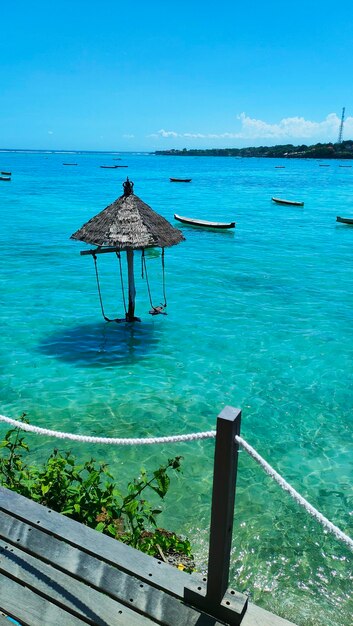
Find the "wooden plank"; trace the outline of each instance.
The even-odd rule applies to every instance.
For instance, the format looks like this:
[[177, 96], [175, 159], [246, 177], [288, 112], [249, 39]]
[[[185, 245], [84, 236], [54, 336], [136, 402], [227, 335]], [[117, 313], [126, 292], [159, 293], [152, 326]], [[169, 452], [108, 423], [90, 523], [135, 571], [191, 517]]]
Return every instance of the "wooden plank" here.
[[[16, 519], [28, 522], [32, 529], [31, 534], [35, 529], [44, 531], [42, 537], [52, 535], [65, 541], [70, 545], [75, 546], [82, 551], [81, 558], [86, 554], [94, 556], [108, 564], [119, 564], [120, 572], [130, 574], [147, 583], [152, 587], [163, 589], [172, 596], [183, 598], [184, 587], [204, 585], [207, 579], [195, 573], [190, 575], [146, 555], [132, 548], [99, 533], [23, 497], [0, 486], [0, 511], [8, 511], [13, 518], [13, 524]], [[296, 626], [291, 622], [284, 620], [250, 603], [243, 619], [243, 626]], [[39, 619], [33, 622], [25, 621], [22, 615], [24, 623], [35, 626], [42, 624], [46, 626], [72, 626], [69, 621], [60, 622], [58, 618], [52, 622]], [[232, 599], [234, 591], [229, 589], [224, 598], [227, 601]], [[206, 626], [203, 615], [196, 626]], [[3, 520], [0, 520], [0, 530], [3, 530]], [[173, 626], [182, 625], [179, 619]], [[219, 622], [213, 621], [214, 626], [219, 626]], [[73, 626], [82, 622], [72, 622]], [[7, 609], [11, 614], [11, 605]], [[19, 586], [20, 594], [23, 588]], [[21, 616], [17, 613], [19, 621]]]
[[240, 626], [296, 626], [293, 622], [289, 622], [289, 621], [274, 614], [251, 603], [248, 603], [247, 611]]
[[[6, 543], [22, 549], [30, 555], [38, 555], [42, 560], [52, 564], [56, 568], [66, 572], [76, 579], [71, 579], [74, 586], [77, 581], [87, 582], [92, 588], [92, 593], [98, 593], [99, 589], [121, 603], [132, 606], [141, 613], [148, 616], [162, 624], [186, 624], [190, 626], [202, 624], [207, 625], [219, 624], [206, 615], [201, 619], [201, 611], [182, 604], [180, 600], [147, 583], [142, 583], [140, 578], [129, 575], [115, 567], [102, 561], [64, 542], [33, 527], [13, 518], [8, 514], [0, 512], [0, 533], [3, 538], [0, 542], [0, 547]], [[55, 570], [52, 577], [55, 581]]]
[[107, 247], [105, 248], [101, 248], [86, 250], [80, 251], [80, 255], [83, 256], [88, 255], [92, 255], [103, 254], [113, 252], [119, 252], [119, 253], [127, 249], [123, 248], [111, 247]]
[[[14, 581], [0, 574], [0, 606], [4, 612], [13, 616], [25, 626], [86, 626], [88, 622], [71, 615], [57, 606], [49, 603], [44, 599], [33, 593], [33, 591]], [[11, 622], [7, 620], [7, 626], [11, 626]]]
[[[108, 622], [110, 626], [124, 626], [128, 624], [132, 626], [151, 625], [153, 622], [119, 603], [104, 594], [97, 591], [88, 585], [78, 581], [67, 574], [27, 554], [15, 546], [13, 547], [0, 540], [0, 573], [20, 582], [41, 597], [89, 623], [93, 623], [99, 626], [105, 626]], [[18, 597], [18, 602], [22, 601]]]
[[16, 518], [28, 523], [66, 541], [70, 544], [106, 562], [114, 565], [118, 563], [121, 570], [138, 577], [152, 585], [166, 590], [172, 595], [183, 598], [184, 587], [192, 580], [196, 583], [202, 582], [202, 577], [196, 574], [190, 575], [153, 558], [118, 541], [112, 539], [58, 513], [31, 501], [16, 493], [0, 487], [0, 510], [6, 511]]
[[13, 622], [6, 617], [0, 613], [0, 626], [15, 626]]

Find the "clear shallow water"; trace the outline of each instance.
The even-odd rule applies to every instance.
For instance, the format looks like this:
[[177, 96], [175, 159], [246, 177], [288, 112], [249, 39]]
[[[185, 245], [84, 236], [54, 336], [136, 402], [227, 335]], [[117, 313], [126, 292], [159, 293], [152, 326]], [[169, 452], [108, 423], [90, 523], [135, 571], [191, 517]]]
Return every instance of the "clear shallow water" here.
[[[112, 154], [40, 154], [0, 153], [0, 169], [13, 172], [11, 183], [1, 183], [1, 315], [2, 339], [0, 351], [1, 413], [15, 418], [25, 411], [32, 423], [61, 430], [105, 436], [146, 436], [214, 429], [216, 416], [226, 403], [243, 408], [242, 434], [308, 500], [349, 535], [353, 536], [352, 458], [353, 338], [352, 316], [353, 302], [352, 228], [336, 223], [336, 215], [353, 216], [353, 168], [339, 168], [337, 161], [322, 169], [317, 161], [284, 161], [285, 169], [274, 169], [279, 161], [255, 159], [162, 157], [120, 154], [128, 169], [103, 170], [98, 165], [114, 163]], [[346, 548], [329, 536], [277, 487], [242, 452], [239, 469], [233, 547], [232, 585], [251, 594], [253, 601], [302, 625], [349, 626], [352, 620], [352, 557]], [[150, 317], [146, 284], [141, 279], [137, 260], [137, 313], [143, 320], [134, 326], [106, 324], [101, 317], [92, 260], [78, 255], [85, 245], [68, 240], [71, 233], [119, 196], [127, 173], [135, 183], [135, 193], [173, 223], [173, 213], [214, 220], [237, 220], [235, 232], [204, 231], [180, 225], [187, 241], [166, 251], [168, 316]], [[71, 445], [76, 454], [108, 460], [114, 473], [123, 483], [137, 473], [142, 464], [152, 469], [173, 455], [184, 455], [183, 475], [173, 480], [161, 524], [191, 537], [200, 569], [206, 564], [212, 471], [213, 442], [203, 442], [130, 449]], [[116, 262], [107, 254], [99, 260], [106, 313], [110, 316], [124, 316]], [[157, 304], [163, 300], [159, 254], [149, 253], [147, 260], [153, 297]], [[27, 437], [36, 458], [45, 454], [55, 445], [51, 440]], [[303, 208], [274, 205], [272, 195], [306, 202]], [[193, 177], [190, 185], [170, 184], [169, 177]], [[62, 162], [77, 162], [77, 167], [63, 167]]]

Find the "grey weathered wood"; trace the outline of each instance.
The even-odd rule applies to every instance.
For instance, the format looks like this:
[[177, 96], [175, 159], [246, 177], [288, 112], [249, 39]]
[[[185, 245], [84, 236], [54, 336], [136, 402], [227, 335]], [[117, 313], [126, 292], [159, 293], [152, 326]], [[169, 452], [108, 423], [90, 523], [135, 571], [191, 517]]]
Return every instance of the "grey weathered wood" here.
[[236, 480], [238, 453], [239, 446], [235, 438], [240, 432], [241, 411], [232, 407], [225, 407], [217, 419], [217, 428], [215, 452], [210, 537], [207, 584], [198, 585], [196, 589], [194, 585], [188, 585], [184, 593], [185, 600], [194, 606], [206, 611], [218, 618], [226, 620], [230, 624], [239, 625], [247, 609], [248, 599], [245, 595], [231, 591], [227, 593], [233, 525]]
[[127, 321], [134, 321], [135, 304], [136, 292], [134, 276], [134, 250], [130, 248], [127, 251], [128, 280], [128, 311], [126, 317]]
[[5, 616], [0, 613], [0, 626], [13, 626], [12, 622], [9, 621]]
[[[99, 626], [126, 626], [127, 622], [130, 626], [141, 626], [142, 623], [147, 625], [155, 623], [146, 618], [142, 621], [141, 616], [129, 608], [115, 601], [106, 595], [79, 581], [68, 574], [61, 571], [50, 565], [26, 553], [15, 546], [11, 546], [0, 540], [0, 573], [19, 581], [34, 592], [34, 595], [39, 594], [49, 602], [53, 603], [81, 619], [88, 620]], [[22, 601], [18, 597], [18, 602]]]
[[215, 451], [211, 519], [207, 590], [207, 596], [210, 601], [220, 603], [228, 586], [230, 558], [232, 539], [237, 466], [239, 445], [234, 436], [240, 435], [241, 410], [226, 406], [217, 418], [217, 431]]
[[[228, 547], [230, 552], [232, 522], [227, 527], [227, 532], [216, 537], [221, 526], [212, 512], [212, 523], [216, 531], [211, 542], [209, 565], [209, 581], [198, 574], [189, 575], [31, 501], [15, 493], [0, 487], [0, 536], [3, 540], [0, 556], [0, 608], [27, 626], [79, 626], [83, 624], [106, 626], [147, 626], [154, 623], [166, 626], [219, 626], [225, 621], [229, 624], [239, 624], [244, 614], [244, 596], [226, 587], [228, 575], [223, 575], [223, 566], [227, 569]], [[220, 480], [214, 477], [213, 506], [229, 522], [232, 507], [231, 486], [224, 484], [236, 475], [236, 464], [227, 468], [223, 458], [230, 455], [238, 429], [233, 432], [227, 424], [230, 438], [215, 456], [215, 464], [219, 466], [224, 485], [220, 488], [229, 496], [225, 507], [219, 505], [217, 498], [220, 494], [215, 485]], [[250, 603], [241, 626], [296, 626]], [[218, 418], [223, 422], [234, 422], [241, 413], [227, 406]], [[217, 611], [206, 596], [213, 598], [225, 590]], [[221, 580], [212, 578], [213, 564], [222, 575]], [[184, 590], [187, 602], [193, 606], [188, 606], [183, 602]], [[212, 609], [214, 617], [204, 614]]]
[[[74, 616], [48, 601], [17, 582], [0, 574], [0, 606], [5, 613], [7, 612], [20, 622], [27, 626], [82, 626], [92, 622], [84, 621]], [[11, 622], [7, 621], [7, 625], [11, 626]]]
[[16, 493], [0, 487], [0, 510], [10, 512], [12, 516], [33, 526], [61, 539], [87, 553], [113, 565], [119, 562], [121, 570], [133, 575], [150, 584], [164, 589], [169, 593], [177, 597], [183, 597], [184, 587], [192, 578], [196, 582], [202, 582], [202, 577], [196, 574], [191, 576], [167, 564], [157, 560], [118, 541], [112, 540], [110, 538], [43, 506], [33, 502]]
[[[81, 587], [83, 582], [90, 585], [93, 599], [93, 588], [110, 596], [112, 601], [116, 599], [136, 610], [137, 617], [146, 625], [150, 623], [149, 617], [156, 623], [174, 626], [221, 626], [220, 622], [203, 613], [198, 609], [191, 608], [181, 602], [182, 594], [170, 594], [163, 584], [167, 579], [170, 586], [178, 578], [190, 580], [188, 575], [99, 533], [79, 524], [7, 490], [0, 489], [0, 533], [9, 550], [13, 550], [14, 554], [7, 555], [15, 559], [17, 551], [22, 550], [35, 569], [50, 578], [49, 568], [55, 568], [52, 575], [53, 583], [60, 584], [62, 588], [75, 593], [74, 602], [86, 603], [85, 591]], [[0, 564], [0, 571], [7, 571], [8, 575], [26, 580], [27, 584], [31, 584], [27, 577], [27, 570], [23, 575], [18, 571], [10, 570], [9, 562], [6, 569]], [[145, 569], [139, 564], [139, 572], [143, 578], [129, 574], [131, 562], [137, 557], [135, 564], [142, 558]], [[106, 558], [97, 557], [97, 544], [107, 547]], [[60, 602], [57, 597], [42, 588], [40, 592], [51, 601]], [[119, 547], [123, 547], [124, 559], [114, 560], [117, 552], [121, 558]], [[33, 523], [24, 522], [21, 518], [27, 514]], [[87, 549], [79, 547], [79, 540], [83, 539]], [[135, 620], [129, 619], [128, 624], [141, 624]], [[66, 576], [72, 576], [71, 586]], [[108, 626], [117, 622], [112, 619]], [[66, 535], [66, 541], [62, 540], [62, 535]], [[100, 603], [96, 597], [94, 604]]]
[[87, 250], [84, 250], [80, 251], [80, 255], [83, 256], [88, 255], [92, 255], [103, 254], [113, 252], [121, 252], [122, 250], [121, 248], [113, 247], [105, 247], [103, 248], [99, 248]]
[[295, 624], [283, 618], [277, 616], [268, 611], [257, 606], [249, 602], [247, 610], [242, 622], [241, 626], [295, 626]]
[[[200, 612], [180, 603], [178, 599], [160, 590], [121, 570], [79, 550], [40, 530], [13, 518], [8, 514], [0, 512], [0, 534], [3, 538], [0, 542], [0, 550], [7, 543], [22, 549], [27, 552], [28, 559], [32, 564], [32, 555], [36, 555], [42, 560], [71, 575], [71, 590], [75, 589], [75, 598], [82, 603], [86, 603], [86, 589], [81, 589], [81, 582], [88, 583], [91, 587], [93, 606], [99, 601], [98, 592], [102, 591], [123, 604], [133, 601], [131, 605], [140, 612], [163, 623], [192, 625], [201, 624]], [[205, 616], [202, 622], [205, 626], [209, 624], [215, 624], [214, 620]], [[102, 604], [102, 612], [106, 605], [109, 614], [110, 601], [104, 600]], [[67, 585], [67, 581], [59, 579], [61, 586]], [[136, 622], [129, 617], [129, 625], [133, 626]], [[52, 573], [53, 580], [57, 580], [57, 572]]]

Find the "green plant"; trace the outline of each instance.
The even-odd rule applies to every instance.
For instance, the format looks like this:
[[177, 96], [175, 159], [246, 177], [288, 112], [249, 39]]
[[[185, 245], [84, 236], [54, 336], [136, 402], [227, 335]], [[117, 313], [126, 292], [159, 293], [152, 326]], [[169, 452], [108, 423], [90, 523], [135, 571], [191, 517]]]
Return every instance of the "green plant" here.
[[[181, 457], [169, 459], [149, 476], [146, 471], [142, 469], [139, 477], [128, 483], [125, 493], [120, 490], [109, 471], [108, 465], [92, 459], [80, 464], [71, 452], [61, 452], [56, 448], [41, 466], [30, 465], [24, 460], [24, 456], [29, 454], [29, 449], [19, 429], [10, 429], [0, 443], [1, 452], [0, 463], [0, 484], [54, 510], [59, 512], [103, 533], [107, 534], [149, 554], [166, 560], [169, 555], [172, 562], [178, 565], [178, 559], [175, 555], [182, 557], [182, 566], [189, 570], [193, 568], [190, 542], [157, 526], [157, 518], [161, 511], [159, 507], [154, 507], [145, 497], [146, 493], [153, 492], [163, 501], [170, 487], [170, 473], [181, 471]], [[22, 421], [28, 422], [23, 414]]]

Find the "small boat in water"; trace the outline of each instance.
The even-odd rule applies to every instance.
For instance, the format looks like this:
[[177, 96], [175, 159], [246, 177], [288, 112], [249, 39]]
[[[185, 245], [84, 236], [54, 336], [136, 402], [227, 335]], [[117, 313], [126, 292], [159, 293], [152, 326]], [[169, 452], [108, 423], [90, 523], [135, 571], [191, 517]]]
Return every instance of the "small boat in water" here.
[[287, 200], [273, 197], [272, 199], [275, 203], [287, 205], [302, 206], [304, 206], [304, 202], [294, 201]]
[[9, 172], [1, 171], [1, 176], [11, 176], [11, 172]]
[[192, 179], [184, 179], [174, 178], [170, 178], [170, 182], [174, 182], [187, 183], [191, 182]]
[[64, 166], [76, 166], [79, 164], [75, 163], [63, 163]]
[[11, 177], [9, 176], [0, 176], [0, 180], [3, 181], [11, 181]]
[[124, 168], [129, 167], [126, 165], [101, 165], [100, 168], [107, 169], [111, 169]]
[[186, 224], [194, 226], [210, 228], [221, 229], [229, 229], [235, 227], [235, 222], [216, 222], [203, 220], [192, 218], [187, 217], [174, 214], [174, 218], [179, 221]]
[[336, 220], [338, 222], [347, 224], [352, 225], [353, 225], [353, 218], [346, 218], [338, 216], [337, 215]]

